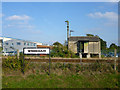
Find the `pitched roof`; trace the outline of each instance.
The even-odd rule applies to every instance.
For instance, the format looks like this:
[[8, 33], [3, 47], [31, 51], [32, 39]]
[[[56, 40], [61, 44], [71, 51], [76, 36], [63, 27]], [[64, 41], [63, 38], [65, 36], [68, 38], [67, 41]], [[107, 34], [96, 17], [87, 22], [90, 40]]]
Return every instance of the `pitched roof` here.
[[68, 40], [71, 41], [91, 41], [96, 42], [100, 40], [99, 37], [95, 36], [71, 36], [71, 38], [70, 36]]

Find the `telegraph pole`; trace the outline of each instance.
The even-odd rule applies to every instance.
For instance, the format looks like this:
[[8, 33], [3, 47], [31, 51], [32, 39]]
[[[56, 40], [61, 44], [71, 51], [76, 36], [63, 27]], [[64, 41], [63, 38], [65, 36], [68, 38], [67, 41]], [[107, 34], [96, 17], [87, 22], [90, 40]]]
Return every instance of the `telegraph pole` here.
[[64, 22], [67, 22], [67, 45], [68, 47], [68, 43], [69, 33], [69, 21], [68, 20]]

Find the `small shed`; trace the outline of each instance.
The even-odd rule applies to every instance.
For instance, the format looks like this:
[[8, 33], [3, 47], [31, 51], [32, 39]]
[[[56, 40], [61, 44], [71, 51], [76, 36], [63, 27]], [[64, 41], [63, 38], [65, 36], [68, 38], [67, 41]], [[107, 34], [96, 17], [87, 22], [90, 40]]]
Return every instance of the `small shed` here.
[[100, 46], [101, 48], [100, 44], [100, 40], [99, 37], [95, 36], [70, 36], [68, 39], [68, 49], [72, 51], [77, 54], [80, 54], [78, 55], [82, 58], [83, 57], [91, 58], [90, 57], [94, 55], [95, 56], [101, 57], [101, 51]]

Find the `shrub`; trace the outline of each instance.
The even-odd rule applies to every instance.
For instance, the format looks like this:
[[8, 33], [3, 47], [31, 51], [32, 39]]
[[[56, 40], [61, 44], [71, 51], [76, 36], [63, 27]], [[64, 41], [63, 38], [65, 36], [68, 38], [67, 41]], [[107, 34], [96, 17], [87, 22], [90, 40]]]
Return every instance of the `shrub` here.
[[6, 68], [7, 69], [8, 68], [12, 70], [18, 70], [26, 71], [26, 70], [29, 66], [29, 62], [28, 61], [24, 61], [24, 70], [23, 69], [23, 59], [17, 59], [17, 57], [10, 57], [9, 55], [9, 57], [3, 60], [2, 65], [3, 69]]
[[81, 69], [80, 65], [78, 64], [76, 64], [76, 73], [80, 71]]

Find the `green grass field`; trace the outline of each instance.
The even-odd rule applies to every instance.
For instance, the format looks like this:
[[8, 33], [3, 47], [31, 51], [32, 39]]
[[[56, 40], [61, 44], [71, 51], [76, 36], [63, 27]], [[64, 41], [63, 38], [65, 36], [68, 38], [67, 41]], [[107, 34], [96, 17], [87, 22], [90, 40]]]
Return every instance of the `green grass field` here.
[[119, 88], [120, 86], [120, 75], [118, 71], [118, 65], [116, 72], [114, 69], [114, 65], [112, 64], [105, 64], [97, 62], [93, 64], [80, 64], [62, 63], [52, 63], [51, 66], [51, 73], [52, 74], [48, 75], [49, 70], [48, 72], [49, 64], [47, 63], [25, 63], [25, 69], [24, 67], [25, 74], [23, 75], [21, 71], [22, 70], [22, 66], [21, 62], [15, 59], [14, 61], [13, 58], [9, 58], [11, 59], [3, 60], [5, 61], [1, 64], [3, 65], [2, 70], [3, 73], [2, 78], [2, 87], [5, 88]]
[[33, 74], [29, 75], [25, 77], [26, 76], [3, 76], [3, 80], [1, 81], [3, 81], [2, 86], [4, 88], [119, 88], [120, 86], [118, 81], [118, 77], [119, 79], [120, 77], [118, 74], [103, 74], [89, 73], [85, 72], [79, 75], [63, 75], [51, 74], [50, 76], [46, 74], [36, 74], [38, 75]]

